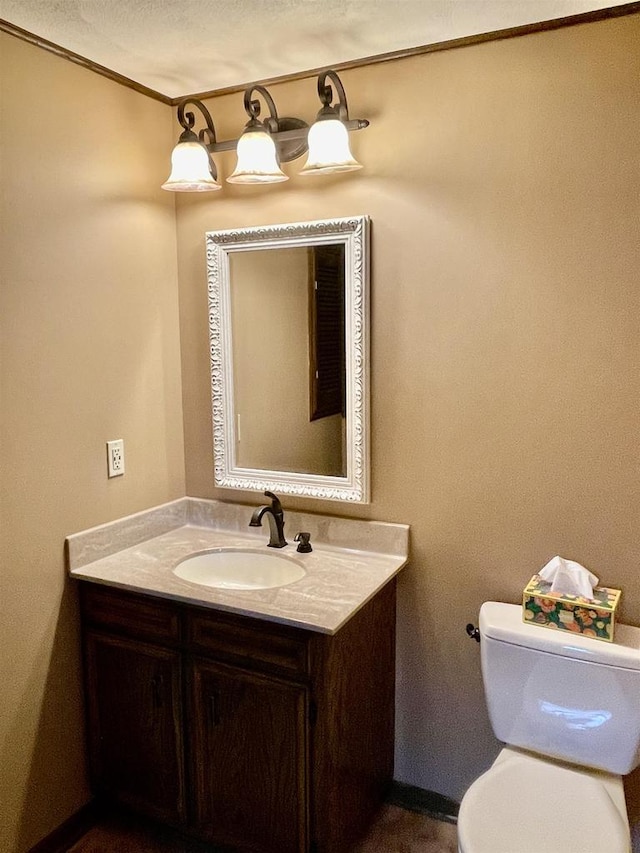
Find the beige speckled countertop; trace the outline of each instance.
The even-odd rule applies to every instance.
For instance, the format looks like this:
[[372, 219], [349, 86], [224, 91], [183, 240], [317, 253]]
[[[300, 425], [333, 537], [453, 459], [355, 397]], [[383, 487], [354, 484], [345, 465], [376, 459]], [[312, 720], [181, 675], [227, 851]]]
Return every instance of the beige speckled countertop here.
[[184, 498], [68, 537], [65, 544], [71, 577], [156, 596], [333, 634], [407, 563], [409, 530], [407, 525], [329, 517], [285, 510], [285, 534], [290, 544], [296, 531], [310, 531], [313, 551], [307, 554], [297, 553], [294, 543], [277, 552], [300, 560], [306, 572], [302, 580], [272, 589], [234, 590], [212, 588], [180, 579], [172, 572], [176, 564], [192, 554], [208, 549], [235, 548], [267, 549], [268, 527], [248, 528], [253, 507], [219, 501]]

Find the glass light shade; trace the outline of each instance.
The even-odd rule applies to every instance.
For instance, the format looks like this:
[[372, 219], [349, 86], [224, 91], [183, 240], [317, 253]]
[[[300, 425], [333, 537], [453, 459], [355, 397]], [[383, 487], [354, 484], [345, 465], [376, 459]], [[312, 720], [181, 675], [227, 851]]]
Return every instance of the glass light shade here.
[[170, 176], [161, 187], [166, 190], [180, 192], [199, 192], [220, 190], [221, 187], [213, 177], [211, 173], [208, 151], [199, 143], [200, 142], [190, 142], [179, 142], [173, 150], [171, 158], [172, 168]]
[[299, 174], [304, 175], [335, 173], [359, 169], [363, 166], [356, 161], [351, 152], [349, 142], [349, 134], [344, 124], [338, 119], [324, 119], [315, 122], [310, 129], [308, 135], [308, 145], [309, 149], [307, 162]]
[[274, 141], [266, 131], [260, 130], [250, 130], [244, 132], [237, 143], [237, 164], [235, 170], [226, 180], [231, 183], [249, 184], [264, 183], [273, 183], [288, 180], [288, 176], [281, 170], [278, 162], [276, 149]]

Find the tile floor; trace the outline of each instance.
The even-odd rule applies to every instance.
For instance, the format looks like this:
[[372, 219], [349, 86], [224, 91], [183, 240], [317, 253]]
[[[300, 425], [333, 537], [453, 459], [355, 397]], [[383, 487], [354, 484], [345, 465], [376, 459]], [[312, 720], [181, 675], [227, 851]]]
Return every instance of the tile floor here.
[[[456, 830], [454, 825], [434, 820], [421, 814], [406, 810], [394, 805], [386, 805], [366, 838], [352, 853], [457, 853]], [[216, 848], [196, 841], [181, 838], [159, 828], [141, 824], [130, 818], [113, 818], [103, 821], [92, 829], [79, 841], [70, 848], [66, 853], [216, 853]]]

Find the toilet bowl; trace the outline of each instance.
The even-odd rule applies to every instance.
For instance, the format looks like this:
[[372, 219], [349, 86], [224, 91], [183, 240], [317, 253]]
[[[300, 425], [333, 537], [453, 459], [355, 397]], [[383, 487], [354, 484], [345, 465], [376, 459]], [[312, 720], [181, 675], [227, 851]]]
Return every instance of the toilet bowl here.
[[510, 748], [505, 747], [489, 770], [471, 785], [462, 802], [458, 819], [458, 853], [594, 853], [599, 850], [608, 853], [631, 853], [628, 822], [621, 776], [574, 767]]

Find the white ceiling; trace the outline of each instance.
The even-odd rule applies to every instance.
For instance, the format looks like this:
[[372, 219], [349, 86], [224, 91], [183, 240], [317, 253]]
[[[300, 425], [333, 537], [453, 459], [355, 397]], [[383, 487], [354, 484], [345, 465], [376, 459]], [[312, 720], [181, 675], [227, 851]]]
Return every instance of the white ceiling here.
[[241, 85], [386, 53], [557, 18], [623, 4], [626, 0], [0, 0], [0, 18], [171, 98]]

